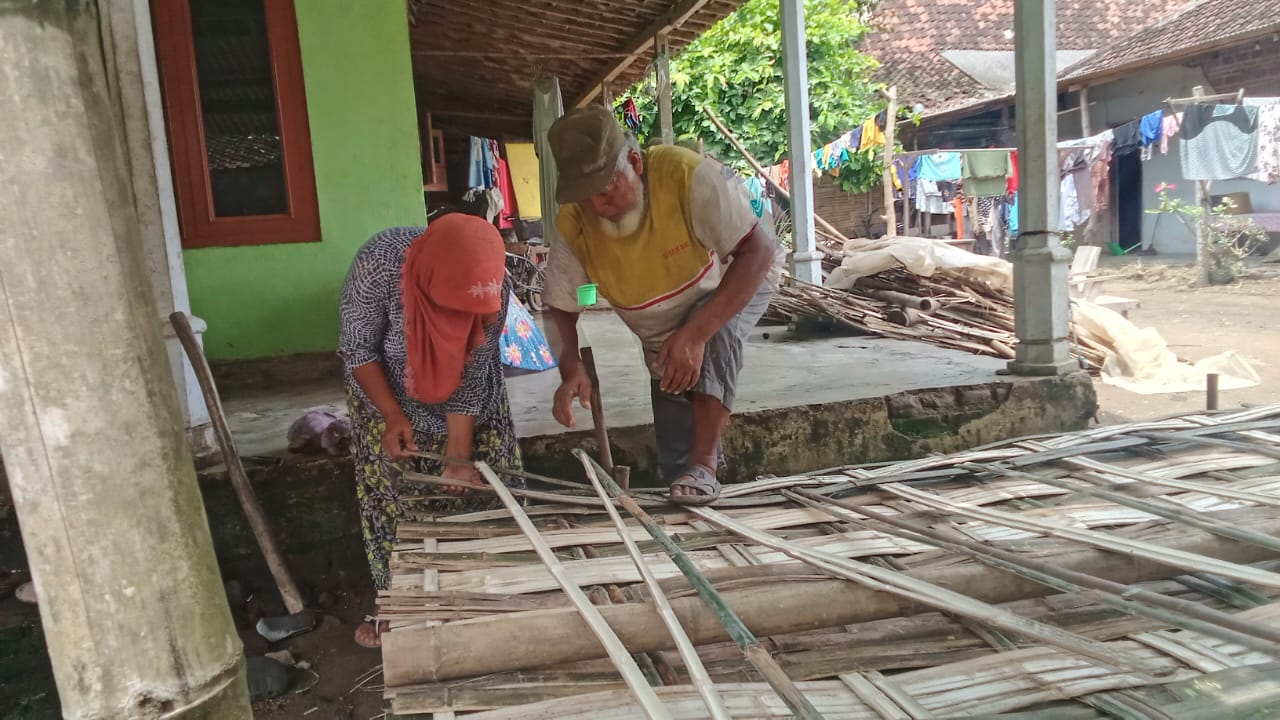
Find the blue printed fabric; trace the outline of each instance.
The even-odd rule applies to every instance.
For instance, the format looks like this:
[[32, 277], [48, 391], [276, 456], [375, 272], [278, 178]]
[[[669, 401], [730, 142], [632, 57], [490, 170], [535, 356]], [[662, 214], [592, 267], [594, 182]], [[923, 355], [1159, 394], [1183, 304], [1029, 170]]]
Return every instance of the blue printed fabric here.
[[932, 155], [921, 156], [917, 164], [918, 179], [923, 180], [936, 181], [959, 181], [962, 176], [962, 158], [959, 153], [949, 152], [940, 152]]
[[537, 371], [547, 370], [557, 366], [557, 362], [544, 336], [535, 323], [533, 318], [513, 294], [509, 294], [506, 322], [499, 341], [501, 360], [505, 365], [519, 369]]
[[750, 202], [753, 211], [757, 218], [763, 217], [766, 202], [764, 182], [757, 176], [753, 176], [746, 181], [746, 187], [751, 198]]

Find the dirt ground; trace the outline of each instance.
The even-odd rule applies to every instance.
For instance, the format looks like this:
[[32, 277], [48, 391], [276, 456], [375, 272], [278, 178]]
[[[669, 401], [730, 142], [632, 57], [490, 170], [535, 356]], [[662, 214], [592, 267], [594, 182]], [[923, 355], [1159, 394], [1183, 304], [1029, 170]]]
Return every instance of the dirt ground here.
[[[1129, 261], [1123, 265], [1102, 268], [1102, 272], [1120, 274], [1122, 278], [1108, 280], [1103, 287], [1103, 293], [1140, 300], [1141, 306], [1129, 313], [1129, 319], [1140, 327], [1154, 327], [1179, 357], [1193, 362], [1227, 350], [1235, 350], [1251, 363], [1263, 382], [1256, 387], [1220, 393], [1220, 408], [1231, 408], [1280, 402], [1280, 268], [1273, 266], [1253, 266], [1249, 276], [1236, 285], [1202, 288], [1192, 287], [1193, 270], [1188, 265]], [[1103, 424], [1153, 418], [1205, 408], [1205, 392], [1143, 395], [1096, 382], [1100, 406], [1099, 419]]]

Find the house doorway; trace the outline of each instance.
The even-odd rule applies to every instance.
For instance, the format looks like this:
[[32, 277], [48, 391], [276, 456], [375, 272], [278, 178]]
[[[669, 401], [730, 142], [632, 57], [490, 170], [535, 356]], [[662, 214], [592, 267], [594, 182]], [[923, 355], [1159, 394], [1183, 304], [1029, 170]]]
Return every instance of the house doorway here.
[[1113, 164], [1114, 172], [1113, 184], [1116, 193], [1117, 225], [1117, 242], [1127, 251], [1138, 247], [1142, 244], [1143, 214], [1142, 165], [1139, 152], [1130, 152], [1116, 157]]

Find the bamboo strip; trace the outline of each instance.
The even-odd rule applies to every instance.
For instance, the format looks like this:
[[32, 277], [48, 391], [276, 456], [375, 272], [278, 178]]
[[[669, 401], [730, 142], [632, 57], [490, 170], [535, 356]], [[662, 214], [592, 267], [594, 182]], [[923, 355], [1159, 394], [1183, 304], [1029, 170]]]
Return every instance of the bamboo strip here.
[[992, 473], [1009, 476], [1034, 479], [1038, 482], [1087, 496], [1094, 497], [1170, 520], [1187, 524], [1220, 536], [1274, 550], [1280, 552], [1280, 539], [1221, 523], [1207, 517], [1199, 516], [1154, 501], [1137, 499], [1122, 494], [1049, 478], [1011, 470], [995, 465], [974, 465], [979, 468]]
[[853, 514], [898, 528], [908, 540], [923, 536], [944, 548], [966, 553], [989, 564], [1066, 592], [1072, 592], [1087, 588], [1097, 591], [1089, 597], [1116, 609], [1226, 640], [1280, 658], [1280, 630], [1263, 624], [1245, 622], [1232, 615], [1214, 610], [1197, 603], [1181, 600], [1062, 568], [961, 538], [950, 538], [940, 532], [836, 500], [822, 499], [812, 495], [798, 496], [794, 499], [820, 506], [823, 502], [837, 505], [826, 509], [835, 517], [845, 520], [859, 521]]
[[618, 513], [597, 476], [591, 462], [582, 462], [589, 481], [595, 490], [643, 580], [644, 584], [649, 588], [654, 605], [672, 637], [680, 656], [691, 679], [713, 720], [729, 720], [730, 716], [724, 702], [698, 656], [697, 651], [685, 632], [667, 598], [661, 589], [656, 578], [647, 568], [645, 560], [631, 536], [631, 530]]
[[1201, 555], [1158, 546], [1132, 539], [1123, 539], [1104, 533], [1093, 531], [1081, 531], [1046, 521], [1028, 521], [1006, 512], [983, 509], [942, 500], [904, 485], [893, 484], [884, 486], [886, 490], [913, 502], [938, 510], [1053, 537], [1057, 537], [1112, 551], [1145, 558], [1195, 572], [1211, 572], [1243, 582], [1280, 589], [1280, 575], [1266, 571], [1261, 571]]
[[1003, 630], [1039, 640], [1091, 658], [1103, 664], [1126, 672], [1139, 671], [1142, 666], [1136, 659], [1117, 655], [1097, 643], [1039, 622], [1018, 616], [960, 593], [890, 570], [855, 562], [803, 547], [749, 527], [709, 508], [694, 508], [695, 512], [714, 524], [739, 534], [755, 543], [778, 550], [820, 569], [872, 589], [890, 593], [941, 610], [984, 623]]
[[573, 452], [584, 465], [593, 465], [598, 473], [597, 478], [620, 504], [645, 527], [687, 578], [708, 606], [712, 608], [719, 620], [750, 662], [766, 679], [778, 694], [801, 720], [820, 720], [822, 716], [796, 687], [792, 680], [785, 674], [746, 626], [699, 570], [640, 506], [633, 501], [584, 451], [578, 449]]
[[543, 562], [604, 646], [634, 696], [644, 709], [646, 716], [654, 720], [670, 718], [668, 711], [650, 686], [629, 652], [605, 620], [578, 587], [570, 580], [553, 552], [541, 542], [538, 531], [513, 495], [500, 478], [484, 462], [476, 462], [475, 466], [488, 482], [511, 514], [516, 523], [534, 545]]

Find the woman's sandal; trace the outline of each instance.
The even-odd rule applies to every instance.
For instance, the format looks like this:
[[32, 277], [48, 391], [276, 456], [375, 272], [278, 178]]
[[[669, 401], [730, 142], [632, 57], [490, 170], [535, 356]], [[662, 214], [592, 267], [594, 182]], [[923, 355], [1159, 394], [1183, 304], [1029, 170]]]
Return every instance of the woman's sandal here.
[[720, 496], [721, 486], [712, 470], [706, 466], [694, 464], [687, 467], [682, 472], [671, 484], [672, 489], [679, 487], [695, 490], [698, 494], [669, 494], [669, 501], [674, 504], [692, 506], [700, 506], [707, 505], [715, 501]]

